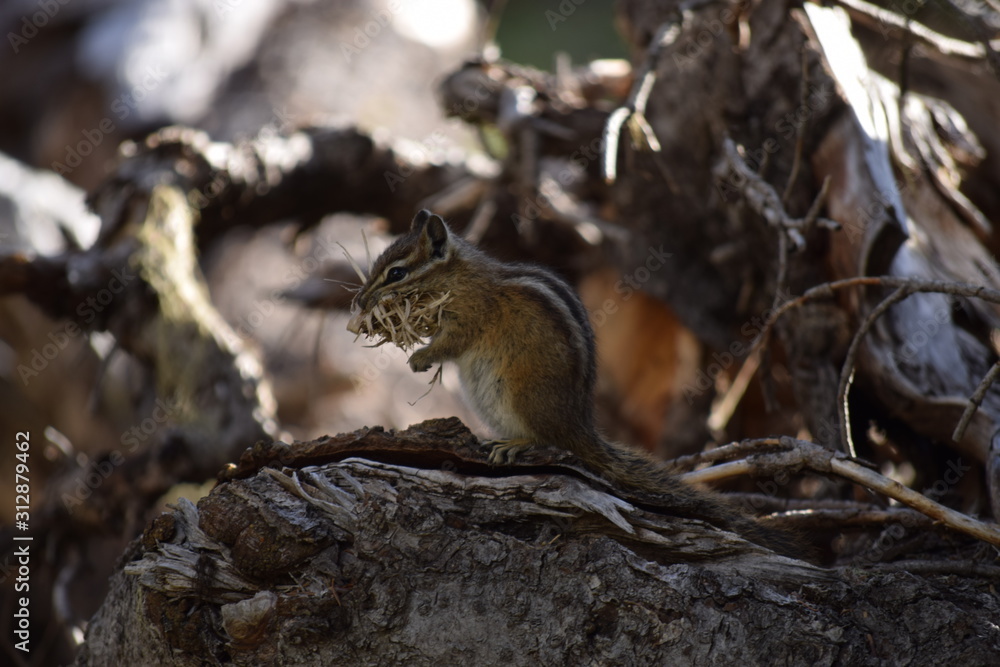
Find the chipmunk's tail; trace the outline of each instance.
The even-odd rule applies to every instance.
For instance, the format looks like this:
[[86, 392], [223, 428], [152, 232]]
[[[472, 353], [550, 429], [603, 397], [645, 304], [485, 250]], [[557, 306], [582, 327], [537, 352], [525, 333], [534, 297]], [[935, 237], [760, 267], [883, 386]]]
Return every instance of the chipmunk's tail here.
[[794, 534], [762, 525], [738, 507], [717, 494], [698, 489], [683, 482], [664, 465], [642, 452], [598, 438], [598, 442], [574, 452], [594, 470], [622, 488], [636, 492], [640, 499], [646, 499], [649, 503], [681, 516], [703, 520], [736, 533], [748, 540], [782, 555], [800, 559], [808, 556], [808, 550]]

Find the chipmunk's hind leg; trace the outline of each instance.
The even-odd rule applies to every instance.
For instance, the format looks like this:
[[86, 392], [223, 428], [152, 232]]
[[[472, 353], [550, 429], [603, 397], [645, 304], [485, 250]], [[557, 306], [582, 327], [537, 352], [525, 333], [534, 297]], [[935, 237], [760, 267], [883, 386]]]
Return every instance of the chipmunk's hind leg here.
[[488, 461], [491, 465], [497, 465], [505, 463], [513, 463], [516, 457], [520, 452], [533, 446], [534, 442], [527, 438], [513, 438], [515, 439], [485, 441], [487, 445], [491, 445], [492, 449]]

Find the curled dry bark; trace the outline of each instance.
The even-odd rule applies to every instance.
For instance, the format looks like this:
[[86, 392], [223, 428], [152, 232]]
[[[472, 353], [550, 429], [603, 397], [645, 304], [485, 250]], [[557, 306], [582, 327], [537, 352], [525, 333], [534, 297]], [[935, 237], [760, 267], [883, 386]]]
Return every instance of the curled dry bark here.
[[[904, 572], [829, 571], [772, 554], [703, 523], [643, 510], [556, 463], [516, 470], [487, 467], [477, 441], [456, 419], [426, 422], [398, 434], [368, 429], [311, 443], [259, 445], [196, 507], [185, 501], [155, 522], [125, 555], [105, 604], [89, 627], [79, 665], [130, 664], [465, 664], [905, 664], [987, 663], [1000, 649], [1000, 640], [991, 623], [1000, 609], [988, 583], [952, 576], [921, 579]], [[435, 468], [407, 465], [416, 460], [441, 463]]]

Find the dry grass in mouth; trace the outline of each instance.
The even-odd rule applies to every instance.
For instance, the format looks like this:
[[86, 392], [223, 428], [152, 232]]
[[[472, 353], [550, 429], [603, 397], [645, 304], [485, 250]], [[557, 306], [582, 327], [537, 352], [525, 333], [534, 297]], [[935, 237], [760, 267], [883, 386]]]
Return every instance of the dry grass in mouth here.
[[[390, 292], [384, 295], [373, 305], [365, 311], [352, 307], [352, 317], [346, 328], [358, 337], [363, 335], [369, 339], [377, 339], [371, 347], [377, 347], [389, 342], [408, 351], [437, 333], [440, 328], [445, 306], [451, 299], [451, 293], [431, 293], [413, 290], [406, 292]], [[344, 255], [361, 280], [360, 291], [368, 280], [364, 272], [342, 244]], [[372, 264], [367, 238], [362, 232], [369, 270]]]
[[414, 348], [425, 339], [432, 337], [440, 328], [446, 304], [451, 300], [451, 293], [430, 293], [413, 291], [404, 293], [388, 293], [366, 311], [355, 311], [348, 325], [348, 330], [357, 335], [377, 340], [374, 347], [390, 342], [405, 350]]

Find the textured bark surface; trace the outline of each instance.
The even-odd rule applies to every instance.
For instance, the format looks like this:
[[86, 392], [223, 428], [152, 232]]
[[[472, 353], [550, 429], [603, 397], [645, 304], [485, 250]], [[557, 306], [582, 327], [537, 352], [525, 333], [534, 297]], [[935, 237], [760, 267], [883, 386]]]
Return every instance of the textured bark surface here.
[[[921, 577], [899, 571], [827, 570], [779, 557], [702, 523], [641, 510], [567, 471], [531, 474], [499, 468], [487, 476], [462, 471], [483, 464], [470, 433], [455, 419], [420, 424], [398, 435], [366, 430], [336, 438], [336, 448], [321, 441], [282, 447], [284, 467], [265, 467], [250, 476], [250, 461], [195, 506], [186, 501], [156, 521], [125, 555], [105, 603], [92, 622], [78, 664], [392, 665], [685, 664], [989, 664], [1000, 649], [1000, 636], [994, 624], [1000, 605], [989, 583], [956, 576]], [[449, 464], [430, 470], [349, 455], [372, 442], [380, 458], [388, 459], [426, 448], [448, 457]], [[349, 457], [319, 465], [317, 450]]]

